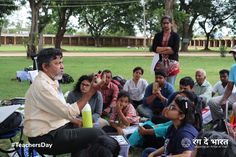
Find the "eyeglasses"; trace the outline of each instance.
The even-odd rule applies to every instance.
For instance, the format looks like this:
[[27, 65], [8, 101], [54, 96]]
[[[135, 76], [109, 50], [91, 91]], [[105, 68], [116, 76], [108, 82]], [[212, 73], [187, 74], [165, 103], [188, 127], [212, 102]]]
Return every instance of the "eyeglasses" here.
[[176, 108], [174, 104], [170, 104], [168, 107], [168, 109], [174, 111], [174, 110], [179, 112], [182, 113], [182, 111]]

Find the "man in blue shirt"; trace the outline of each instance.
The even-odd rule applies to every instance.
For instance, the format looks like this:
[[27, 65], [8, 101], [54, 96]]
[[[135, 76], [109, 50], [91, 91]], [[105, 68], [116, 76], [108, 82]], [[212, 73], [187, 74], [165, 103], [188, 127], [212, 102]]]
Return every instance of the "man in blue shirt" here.
[[[224, 117], [224, 113], [222, 109], [225, 109], [226, 103], [228, 100], [228, 105], [233, 108], [233, 112], [235, 116], [236, 114], [236, 93], [232, 93], [232, 91], [235, 84], [236, 86], [236, 64], [233, 64], [230, 69], [229, 76], [229, 81], [226, 88], [225, 92], [223, 96], [218, 96], [211, 99], [208, 104], [210, 108], [213, 121], [214, 124], [218, 124]], [[236, 62], [236, 44], [231, 51], [228, 53], [232, 53], [234, 59]], [[217, 127], [217, 125], [212, 127], [215, 128], [213, 127]]]
[[156, 116], [161, 115], [162, 111], [166, 104], [168, 100], [168, 98], [173, 92], [174, 94], [174, 88], [171, 84], [166, 81], [167, 74], [166, 73], [163, 69], [157, 69], [155, 72], [155, 82], [150, 84], [147, 86], [143, 100], [143, 104], [138, 106], [137, 110], [141, 116], [149, 118], [151, 118], [155, 115]]

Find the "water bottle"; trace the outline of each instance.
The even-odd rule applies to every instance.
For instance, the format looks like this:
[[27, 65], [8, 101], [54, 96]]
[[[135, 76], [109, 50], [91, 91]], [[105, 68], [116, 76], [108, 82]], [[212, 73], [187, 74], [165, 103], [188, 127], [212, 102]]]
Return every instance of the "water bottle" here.
[[82, 110], [82, 114], [83, 128], [92, 128], [93, 126], [92, 119], [92, 115], [91, 108], [89, 104], [90, 103], [87, 103]]

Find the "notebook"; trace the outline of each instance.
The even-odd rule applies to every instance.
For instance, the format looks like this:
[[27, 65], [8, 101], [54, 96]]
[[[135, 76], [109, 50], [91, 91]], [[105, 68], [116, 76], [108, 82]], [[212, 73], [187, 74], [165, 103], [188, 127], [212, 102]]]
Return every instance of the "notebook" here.
[[22, 105], [12, 105], [10, 106], [1, 106], [0, 109], [0, 124], [2, 122], [8, 117]]

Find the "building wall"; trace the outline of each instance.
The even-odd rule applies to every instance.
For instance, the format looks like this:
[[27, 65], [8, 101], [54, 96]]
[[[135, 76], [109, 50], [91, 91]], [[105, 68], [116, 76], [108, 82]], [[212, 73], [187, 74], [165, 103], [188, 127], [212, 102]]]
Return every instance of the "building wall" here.
[[[143, 45], [144, 38], [128, 37], [101, 37], [100, 40], [101, 46], [110, 47], [125, 47], [129, 46], [134, 47], [142, 47]], [[75, 46], [94, 46], [95, 44], [94, 39], [90, 36], [79, 36], [65, 35], [62, 42], [62, 45]], [[2, 45], [10, 45], [8, 44], [15, 45], [24, 45], [26, 44], [28, 39], [28, 35], [14, 35], [10, 34], [6, 35], [2, 34], [0, 38], [0, 41]], [[222, 45], [228, 47], [233, 47], [233, 45], [236, 45], [236, 39], [226, 38], [222, 39], [218, 39], [210, 40], [209, 43], [209, 48], [214, 47], [219, 47]], [[190, 41], [189, 46], [200, 47], [204, 47], [207, 41], [203, 38], [195, 38]], [[44, 35], [43, 39], [43, 43], [47, 45], [54, 45], [55, 40], [55, 36], [53, 35]], [[152, 39], [148, 38], [147, 40], [146, 38], [146, 45], [149, 46], [152, 44]]]

